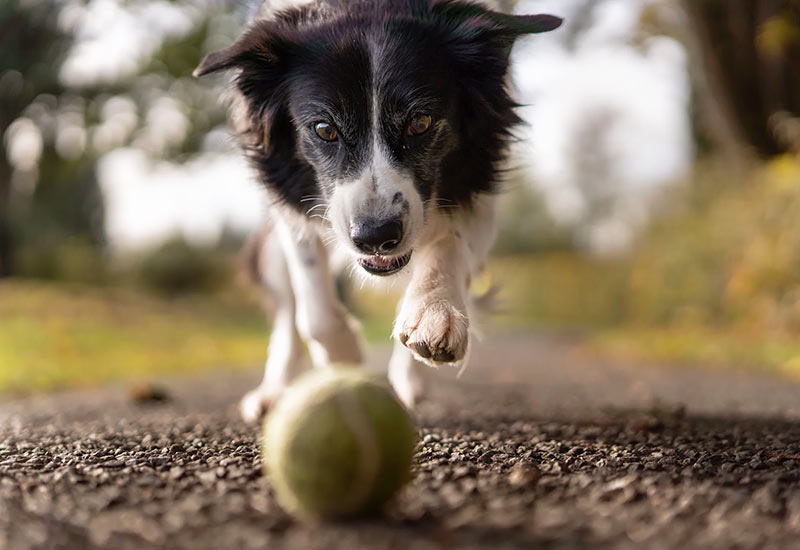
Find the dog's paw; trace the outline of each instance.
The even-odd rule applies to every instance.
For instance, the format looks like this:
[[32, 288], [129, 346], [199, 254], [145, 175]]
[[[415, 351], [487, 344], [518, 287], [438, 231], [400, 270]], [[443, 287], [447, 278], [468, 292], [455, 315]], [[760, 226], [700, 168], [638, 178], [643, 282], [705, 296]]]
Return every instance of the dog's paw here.
[[439, 299], [430, 301], [422, 299], [404, 305], [396, 322], [395, 337], [411, 351], [417, 359], [431, 366], [438, 366], [442, 364], [457, 363], [466, 357], [469, 339], [469, 322], [467, 316], [445, 300]]
[[239, 412], [245, 422], [250, 423], [257, 423], [263, 418], [277, 397], [276, 392], [271, 392], [264, 388], [260, 387], [250, 391], [243, 396], [239, 403]]

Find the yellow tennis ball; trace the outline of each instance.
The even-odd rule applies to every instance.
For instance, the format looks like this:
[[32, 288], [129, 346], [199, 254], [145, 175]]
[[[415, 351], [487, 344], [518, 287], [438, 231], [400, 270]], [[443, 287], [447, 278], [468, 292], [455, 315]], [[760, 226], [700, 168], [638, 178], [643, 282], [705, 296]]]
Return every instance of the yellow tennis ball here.
[[265, 471], [279, 503], [289, 512], [304, 519], [335, 519], [375, 513], [409, 480], [416, 439], [416, 428], [408, 412], [388, 386], [377, 378], [359, 370], [338, 368], [326, 370], [316, 370], [304, 376], [286, 390], [265, 419], [262, 449]]

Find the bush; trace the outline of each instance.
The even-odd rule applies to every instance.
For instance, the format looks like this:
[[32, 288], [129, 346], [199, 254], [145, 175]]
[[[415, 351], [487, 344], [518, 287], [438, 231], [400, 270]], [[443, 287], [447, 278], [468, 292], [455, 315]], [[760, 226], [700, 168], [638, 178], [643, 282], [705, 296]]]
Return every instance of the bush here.
[[725, 167], [709, 164], [698, 167], [692, 180], [681, 189], [672, 188], [628, 255], [603, 259], [569, 251], [495, 260], [494, 266], [507, 282], [506, 296], [523, 319], [554, 325], [604, 327], [627, 325], [680, 328], [710, 326], [737, 328], [749, 333], [794, 336], [800, 329], [800, 159], [784, 155], [746, 173], [733, 173]]
[[139, 279], [146, 288], [167, 295], [217, 290], [230, 281], [232, 270], [231, 265], [232, 261], [228, 255], [214, 248], [193, 247], [181, 238], [175, 238], [165, 243], [143, 258], [138, 269]]
[[634, 252], [630, 278], [631, 320], [652, 323], [691, 321], [742, 324], [750, 326], [795, 331], [800, 327], [800, 190], [800, 161], [792, 156], [776, 157], [764, 166], [743, 177], [719, 168], [698, 171], [697, 177], [675, 208], [652, 223]]
[[16, 259], [18, 276], [39, 279], [53, 280], [91, 284], [102, 284], [107, 282], [109, 275], [106, 259], [101, 249], [97, 246], [78, 238], [74, 238], [56, 244], [47, 242], [46, 238], [34, 243], [29, 243], [17, 250]]
[[532, 188], [529, 182], [518, 180], [511, 183], [509, 190], [500, 197], [499, 204], [498, 220], [500, 224], [496, 243], [492, 251], [499, 255], [515, 254], [572, 248], [572, 237], [569, 230], [559, 226], [550, 213], [541, 193]]

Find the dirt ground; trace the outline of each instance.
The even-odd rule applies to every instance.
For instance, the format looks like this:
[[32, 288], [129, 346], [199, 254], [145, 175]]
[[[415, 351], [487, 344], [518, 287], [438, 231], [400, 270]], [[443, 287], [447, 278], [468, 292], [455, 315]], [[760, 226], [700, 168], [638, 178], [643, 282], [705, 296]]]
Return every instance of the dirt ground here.
[[[548, 548], [800, 548], [800, 384], [759, 373], [714, 369], [628, 364], [588, 357], [574, 341], [543, 335], [519, 334], [488, 337], [476, 347], [471, 367], [459, 381], [450, 372], [430, 373], [431, 388], [418, 413], [421, 430], [415, 478], [381, 519], [313, 526], [295, 522], [278, 508], [262, 475], [258, 450], [258, 430], [239, 421], [234, 408], [237, 398], [257, 381], [259, 372], [221, 373], [164, 381], [168, 400], [137, 406], [124, 388], [78, 391], [0, 403], [0, 549], [55, 548], [327, 549]], [[370, 362], [375, 366], [386, 363], [381, 349]]]

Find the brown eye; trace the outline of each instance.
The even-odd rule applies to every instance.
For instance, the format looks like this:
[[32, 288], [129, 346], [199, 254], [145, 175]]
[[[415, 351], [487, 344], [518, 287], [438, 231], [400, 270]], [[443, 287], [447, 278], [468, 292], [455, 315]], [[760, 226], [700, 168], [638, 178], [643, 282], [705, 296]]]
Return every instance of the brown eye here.
[[408, 134], [412, 136], [418, 136], [424, 134], [430, 127], [432, 120], [431, 116], [426, 114], [416, 114], [411, 120], [408, 126]]
[[330, 142], [336, 141], [338, 137], [338, 132], [334, 125], [322, 122], [321, 123], [317, 123], [314, 127], [316, 133], [319, 137], [325, 141]]

